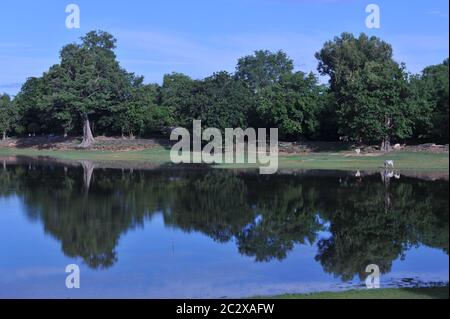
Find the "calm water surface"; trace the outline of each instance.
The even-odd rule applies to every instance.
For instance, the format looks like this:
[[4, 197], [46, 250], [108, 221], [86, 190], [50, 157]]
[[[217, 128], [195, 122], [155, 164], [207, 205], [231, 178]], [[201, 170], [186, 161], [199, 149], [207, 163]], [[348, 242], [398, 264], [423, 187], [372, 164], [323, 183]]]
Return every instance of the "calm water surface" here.
[[[308, 172], [262, 176], [255, 173], [214, 169], [192, 170], [167, 169], [151, 170], [104, 169], [86, 162], [78, 165], [22, 161], [0, 166], [0, 297], [70, 297], [138, 297], [162, 298], [235, 297], [345, 289], [359, 287], [364, 283], [366, 265], [378, 264], [382, 272], [382, 287], [428, 285], [437, 282], [448, 282], [449, 180], [427, 180], [402, 176], [398, 179], [377, 173], [356, 177], [351, 172]], [[65, 266], [75, 263], [81, 266], [81, 289], [69, 290], [65, 287]]]

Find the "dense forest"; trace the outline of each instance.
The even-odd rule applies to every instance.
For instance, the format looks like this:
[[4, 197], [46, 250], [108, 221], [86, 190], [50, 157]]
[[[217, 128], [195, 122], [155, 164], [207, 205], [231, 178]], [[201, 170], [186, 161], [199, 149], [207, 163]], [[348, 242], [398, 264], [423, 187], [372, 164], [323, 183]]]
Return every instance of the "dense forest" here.
[[62, 135], [83, 136], [82, 147], [88, 147], [94, 140], [94, 135], [141, 137], [149, 137], [176, 126], [191, 127], [193, 119], [202, 120], [204, 126], [221, 128], [234, 127], [277, 127], [282, 140], [295, 140], [306, 139], [379, 144], [387, 151], [392, 142], [433, 142], [448, 143], [449, 81], [448, 58], [442, 64], [426, 67], [421, 74], [408, 74], [405, 65], [394, 62], [392, 46], [381, 39], [362, 34], [357, 37], [349, 33], [344, 33], [325, 43], [316, 55], [319, 74], [330, 79], [327, 85], [321, 84], [317, 76], [294, 70], [294, 62], [283, 51], [273, 52], [261, 50], [238, 60], [234, 75], [223, 70], [199, 81], [181, 73], [166, 74], [161, 84], [144, 84], [144, 78], [122, 68], [115, 54], [116, 40], [111, 34], [101, 31], [91, 31], [81, 38], [81, 42], [67, 45], [60, 51], [60, 61], [41, 76], [28, 78], [15, 98], [0, 94], [0, 130], [5, 138], [9, 136]]

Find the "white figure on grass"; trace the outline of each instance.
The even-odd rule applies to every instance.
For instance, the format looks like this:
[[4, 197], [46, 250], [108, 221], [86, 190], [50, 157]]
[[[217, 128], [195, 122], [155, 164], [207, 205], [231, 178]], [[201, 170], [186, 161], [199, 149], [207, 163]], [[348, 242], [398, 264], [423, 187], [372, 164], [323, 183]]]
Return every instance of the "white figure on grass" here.
[[385, 169], [390, 168], [394, 168], [394, 161], [392, 160], [386, 160], [384, 163], [384, 165]]

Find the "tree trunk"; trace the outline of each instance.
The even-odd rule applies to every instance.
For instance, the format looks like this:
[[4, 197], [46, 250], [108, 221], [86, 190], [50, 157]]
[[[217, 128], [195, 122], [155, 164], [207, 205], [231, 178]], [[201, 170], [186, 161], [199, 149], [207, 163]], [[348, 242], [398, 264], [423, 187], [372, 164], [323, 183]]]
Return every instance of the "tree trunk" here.
[[92, 133], [88, 116], [86, 113], [84, 116], [83, 134], [83, 138], [82, 142], [79, 146], [79, 147], [86, 148], [90, 147], [95, 141], [95, 140]]
[[89, 190], [93, 174], [95, 166], [95, 165], [93, 162], [89, 161], [81, 161], [80, 163], [83, 169], [83, 184], [85, 192], [87, 193]]
[[390, 210], [391, 203], [390, 192], [389, 190], [390, 186], [390, 181], [393, 175], [393, 172], [391, 172], [386, 169], [385, 170], [381, 172], [381, 175], [384, 186], [384, 209], [386, 214], [388, 214]]
[[381, 147], [381, 151], [388, 152], [392, 150], [391, 146], [390, 139], [389, 137], [385, 137], [382, 142]]
[[5, 140], [6, 140], [6, 131], [3, 131], [3, 135], [2, 139]]
[[382, 142], [381, 149], [383, 151], [388, 152], [392, 150], [391, 147], [390, 138], [389, 134], [391, 127], [391, 123], [392, 121], [389, 115], [387, 113], [385, 116], [385, 122], [384, 124], [386, 132]]

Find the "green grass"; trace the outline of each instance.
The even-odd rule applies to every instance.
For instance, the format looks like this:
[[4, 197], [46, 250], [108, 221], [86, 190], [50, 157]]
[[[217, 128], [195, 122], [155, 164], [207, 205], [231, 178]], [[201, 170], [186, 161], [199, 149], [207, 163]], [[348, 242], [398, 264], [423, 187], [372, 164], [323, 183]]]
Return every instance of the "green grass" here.
[[[407, 152], [396, 152], [375, 156], [350, 156], [344, 152], [334, 153], [323, 152], [325, 153], [313, 153], [305, 155], [280, 155], [279, 160], [279, 169], [322, 169], [345, 170], [377, 170], [383, 168], [383, 164], [386, 159], [394, 160], [396, 169], [404, 170], [427, 171], [443, 171], [448, 172], [449, 168], [449, 157], [448, 153]], [[33, 156], [46, 156], [64, 160], [120, 161], [144, 162], [155, 164], [164, 164], [170, 162], [170, 150], [161, 147], [138, 151], [97, 151], [69, 150], [65, 151], [57, 150], [47, 150], [4, 148], [0, 148], [0, 156], [12, 156], [16, 155]], [[259, 164], [222, 164], [215, 166], [221, 168], [252, 168], [259, 167]]]
[[281, 157], [280, 162], [280, 167], [289, 168], [296, 168], [323, 169], [340, 169], [344, 170], [365, 169], [378, 169], [383, 168], [384, 160], [395, 160], [395, 169], [410, 170], [441, 170], [448, 171], [449, 167], [449, 155], [442, 153], [438, 154], [422, 152], [391, 152], [391, 153], [375, 156], [349, 156], [342, 153], [320, 153], [304, 156], [291, 156]]
[[169, 150], [162, 148], [158, 148], [141, 151], [116, 151], [66, 150], [63, 151], [59, 150], [39, 150], [28, 148], [21, 149], [7, 148], [0, 148], [0, 156], [24, 156], [37, 157], [39, 156], [50, 157], [63, 160], [82, 160], [105, 161], [135, 161], [150, 162], [156, 164], [163, 164], [170, 161]]
[[359, 290], [354, 290], [339, 292], [324, 292], [308, 294], [290, 294], [273, 297], [275, 299], [449, 299], [449, 292], [448, 287], [418, 288], [405, 288], [383, 289]]

